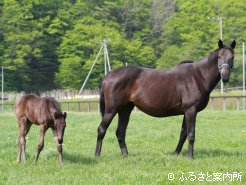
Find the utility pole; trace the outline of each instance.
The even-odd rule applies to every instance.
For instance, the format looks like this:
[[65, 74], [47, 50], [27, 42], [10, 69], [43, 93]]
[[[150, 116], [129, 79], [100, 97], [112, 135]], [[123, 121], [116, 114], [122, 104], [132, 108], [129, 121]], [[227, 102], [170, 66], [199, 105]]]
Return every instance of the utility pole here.
[[[218, 16], [220, 17], [208, 17], [208, 20], [219, 21], [220, 29], [220, 33], [219, 31], [220, 35], [220, 38], [223, 42], [222, 35], [222, 17]], [[223, 93], [223, 92], [224, 86], [223, 88], [224, 85], [221, 79], [221, 93]]]
[[111, 70], [111, 68], [108, 55], [107, 45], [106, 45], [109, 40], [104, 40], [100, 43], [103, 45], [104, 49], [104, 59], [105, 73], [106, 76], [107, 72], [107, 67], [110, 72]]
[[[242, 58], [243, 72], [243, 96], [245, 96], [245, 45], [243, 41], [242, 46]], [[245, 109], [245, 98], [243, 98], [243, 109]]]
[[97, 55], [95, 60], [94, 61], [90, 70], [81, 88], [78, 94], [82, 94], [82, 93], [87, 82], [91, 73], [92, 73], [92, 71], [99, 57], [102, 50], [103, 48], [104, 50], [104, 66], [105, 76], [107, 73], [107, 68], [109, 72], [110, 70], [111, 72], [111, 67], [110, 65], [108, 53], [107, 46], [107, 42], [109, 42], [109, 40], [108, 39], [104, 39], [104, 40], [100, 42], [101, 46], [101, 47]]
[[3, 66], [2, 67], [2, 113], [4, 110], [4, 106], [3, 102], [4, 96], [4, 79]]

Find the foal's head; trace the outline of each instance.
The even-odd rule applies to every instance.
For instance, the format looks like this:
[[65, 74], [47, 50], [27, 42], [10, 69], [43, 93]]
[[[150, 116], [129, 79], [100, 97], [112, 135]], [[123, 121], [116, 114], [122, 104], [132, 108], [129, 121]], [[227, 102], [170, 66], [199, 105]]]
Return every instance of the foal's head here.
[[62, 115], [62, 113], [55, 112], [54, 115], [54, 126], [57, 136], [57, 140], [59, 144], [62, 144], [63, 142], [63, 138], [66, 125], [66, 117], [67, 115], [65, 111]]
[[219, 40], [218, 44], [219, 48], [218, 53], [218, 67], [221, 77], [222, 81], [225, 83], [229, 81], [230, 72], [233, 67], [234, 53], [233, 49], [235, 48], [236, 44], [235, 40], [232, 42], [230, 46], [224, 46], [224, 45], [222, 41], [223, 40]]

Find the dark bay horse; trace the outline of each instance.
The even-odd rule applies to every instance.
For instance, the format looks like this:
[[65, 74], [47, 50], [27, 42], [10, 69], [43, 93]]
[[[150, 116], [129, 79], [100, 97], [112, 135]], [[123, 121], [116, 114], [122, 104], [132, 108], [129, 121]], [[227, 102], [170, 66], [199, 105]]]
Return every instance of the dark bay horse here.
[[234, 50], [236, 44], [235, 39], [229, 46], [225, 46], [220, 39], [218, 43], [219, 48], [214, 51], [206, 58], [194, 62], [190, 61], [186, 61], [182, 62], [175, 67], [169, 70], [163, 70], [147, 69], [135, 67], [123, 67], [110, 72], [105, 76], [102, 82], [101, 87], [100, 108], [101, 106], [102, 120], [98, 130], [98, 134], [95, 155], [100, 156], [103, 139], [110, 124], [115, 115], [118, 113], [118, 125], [116, 134], [122, 155], [128, 155], [128, 152], [125, 140], [126, 131], [128, 124], [131, 112], [135, 106], [146, 114], [157, 117], [164, 117], [178, 115], [184, 115], [182, 125], [179, 141], [175, 151], [177, 155], [181, 152], [182, 147], [187, 137], [189, 143], [187, 155], [193, 159], [193, 149], [195, 138], [195, 125], [197, 113], [202, 110], [207, 106], [209, 99], [209, 95], [221, 78], [224, 83], [229, 81], [230, 72], [233, 66]]
[[19, 129], [18, 144], [18, 152], [17, 161], [20, 162], [22, 153], [24, 161], [26, 161], [26, 144], [25, 137], [28, 133], [31, 126], [33, 124], [39, 125], [40, 129], [40, 141], [37, 148], [37, 153], [35, 157], [35, 162], [37, 162], [39, 155], [43, 148], [44, 144], [44, 137], [46, 132], [48, 128], [52, 129], [57, 146], [59, 157], [60, 162], [63, 163], [62, 146], [64, 133], [66, 125], [66, 112], [62, 113], [59, 103], [53, 98], [47, 97], [39, 97], [32, 94], [22, 96], [16, 105], [16, 114], [18, 122]]

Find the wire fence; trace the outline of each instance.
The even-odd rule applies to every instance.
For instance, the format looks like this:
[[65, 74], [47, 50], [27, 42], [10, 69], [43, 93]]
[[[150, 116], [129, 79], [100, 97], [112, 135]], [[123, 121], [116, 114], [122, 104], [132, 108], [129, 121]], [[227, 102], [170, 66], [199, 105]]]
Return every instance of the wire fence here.
[[[222, 111], [231, 110], [245, 110], [246, 103], [246, 96], [221, 96], [215, 97], [217, 96], [211, 96], [208, 104], [206, 108], [208, 110], [224, 110]], [[100, 112], [100, 105], [98, 100], [89, 100], [85, 101], [73, 101], [59, 102], [63, 111], [82, 112]], [[15, 104], [13, 103], [8, 103], [4, 104], [0, 104], [1, 110], [3, 112], [14, 112], [15, 108]], [[137, 107], [136, 109], [135, 107], [134, 111], [138, 111]]]

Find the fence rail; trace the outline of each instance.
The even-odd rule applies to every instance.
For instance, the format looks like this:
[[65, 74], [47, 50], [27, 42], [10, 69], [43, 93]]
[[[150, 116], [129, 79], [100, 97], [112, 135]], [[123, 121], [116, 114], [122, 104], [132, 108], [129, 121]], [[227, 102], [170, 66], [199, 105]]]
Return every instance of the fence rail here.
[[[211, 96], [208, 104], [206, 108], [208, 110], [224, 110], [222, 111], [229, 110], [245, 110], [246, 104], [246, 96]], [[87, 101], [72, 101], [60, 102], [62, 110], [64, 111], [85, 112], [99, 112], [100, 110], [99, 100], [89, 100]], [[7, 103], [5, 104], [0, 104], [1, 111], [8, 112], [14, 111], [15, 107], [15, 103]], [[133, 110], [137, 111], [137, 108]]]

